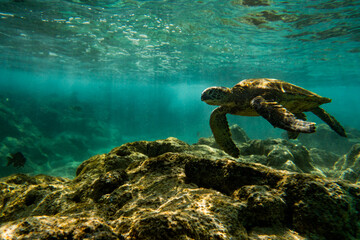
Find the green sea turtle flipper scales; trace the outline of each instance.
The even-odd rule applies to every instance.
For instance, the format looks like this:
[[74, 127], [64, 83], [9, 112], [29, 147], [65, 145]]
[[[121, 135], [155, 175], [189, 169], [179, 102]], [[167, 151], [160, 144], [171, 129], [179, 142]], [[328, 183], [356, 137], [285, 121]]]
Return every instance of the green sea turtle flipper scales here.
[[239, 150], [234, 143], [231, 138], [231, 134], [227, 120], [226, 115], [228, 113], [224, 107], [217, 107], [212, 113], [210, 117], [210, 126], [216, 141], [219, 145], [225, 152], [233, 157], [238, 158], [240, 153], [239, 154]]
[[271, 124], [276, 127], [289, 131], [295, 132], [310, 133], [315, 132], [315, 123], [296, 119], [295, 115], [290, 112], [281, 105], [276, 102], [266, 101], [262, 96], [257, 96], [250, 102], [255, 111], [264, 118]]
[[323, 109], [319, 107], [315, 108], [310, 111], [312, 112], [327, 124], [337, 133], [341, 136], [346, 137], [347, 137], [346, 133], [344, 129], [338, 121], [332, 116]]
[[[287, 131], [288, 139], [296, 139], [300, 133], [300, 132]], [[297, 113], [295, 114], [294, 114], [297, 119], [300, 119], [306, 121], [307, 119], [306, 120], [306, 115], [303, 113]]]

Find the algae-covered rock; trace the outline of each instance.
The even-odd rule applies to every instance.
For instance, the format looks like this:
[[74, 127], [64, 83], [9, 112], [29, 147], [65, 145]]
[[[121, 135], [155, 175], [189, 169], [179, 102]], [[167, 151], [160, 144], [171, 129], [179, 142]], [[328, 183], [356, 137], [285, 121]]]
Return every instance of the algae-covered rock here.
[[244, 186], [234, 191], [232, 195], [234, 198], [245, 203], [246, 207], [243, 212], [243, 215], [246, 216], [246, 221], [243, 222], [247, 228], [251, 228], [255, 226], [260, 227], [274, 227], [286, 224], [285, 220], [285, 216], [287, 209], [286, 203], [281, 195], [282, 192], [277, 190], [278, 189], [271, 188], [267, 185], [244, 185]]
[[39, 216], [29, 217], [24, 219], [20, 219], [13, 222], [6, 223], [1, 226], [2, 231], [0, 234], [1, 239], [70, 239], [79, 240], [83, 239], [96, 240], [122, 240], [126, 238], [116, 233], [114, 229], [103, 221], [103, 219], [99, 219], [95, 217], [89, 218], [67, 217]]
[[250, 139], [247, 135], [245, 131], [241, 127], [236, 124], [235, 124], [230, 127], [230, 131], [232, 136], [233, 141], [236, 141], [237, 143], [241, 143], [249, 141]]
[[24, 174], [10, 175], [9, 177], [1, 178], [0, 187], [0, 223], [2, 223], [19, 219], [30, 216], [36, 216], [45, 214], [48, 215], [54, 215], [62, 211], [66, 211], [71, 205], [68, 201], [65, 194], [70, 192], [69, 182], [71, 182], [67, 179], [42, 175], [31, 177]]
[[[38, 176], [16, 175], [0, 179], [0, 239], [189, 239], [349, 239], [358, 239], [360, 235], [360, 221], [358, 213], [360, 209], [360, 187], [347, 182], [327, 179], [309, 174], [297, 173], [274, 169], [257, 163], [243, 162], [231, 158], [216, 156], [206, 156], [207, 151], [201, 153], [200, 144], [195, 148], [175, 138], [169, 138], [164, 140], [128, 143], [114, 149], [107, 154], [97, 155], [83, 162], [78, 168], [76, 178], [72, 180], [42, 175]], [[268, 148], [258, 141], [257, 146], [266, 153]]]
[[309, 175], [296, 174], [294, 176], [285, 178], [281, 183], [280, 188], [284, 189], [284, 198], [288, 206], [287, 222], [291, 224], [291, 228], [298, 232], [302, 233], [312, 239], [359, 239], [359, 205], [360, 190], [359, 186], [350, 185], [340, 181], [331, 181]]
[[164, 140], [150, 141], [142, 141], [130, 143], [127, 143], [119, 147], [112, 150], [111, 153], [114, 153], [119, 156], [124, 156], [129, 155], [134, 152], [138, 152], [143, 154], [149, 157], [154, 157], [162, 154], [168, 152], [181, 152], [188, 148], [190, 146], [184, 142], [172, 137], [168, 138]]
[[358, 214], [360, 199], [360, 187], [339, 181], [329, 180], [312, 175], [304, 174], [291, 174], [287, 172], [269, 169], [258, 165], [237, 163], [228, 161], [211, 162], [205, 159], [201, 159], [196, 161], [192, 161], [187, 164], [186, 171], [188, 177], [199, 186], [216, 189], [225, 194], [233, 194], [237, 199], [245, 201], [246, 205], [241, 215], [245, 226], [254, 227], [275, 225], [279, 228], [293, 229], [301, 235], [314, 239], [356, 239], [359, 235], [359, 222], [360, 218]]
[[[243, 129], [236, 125], [230, 127], [233, 139], [240, 151], [240, 156], [236, 161], [258, 163], [282, 170], [286, 170], [295, 172], [312, 173], [322, 176], [326, 176], [318, 167], [318, 164], [314, 163], [311, 155], [308, 149], [304, 146], [282, 139], [250, 140]], [[231, 159], [236, 159], [218, 150], [220, 148], [213, 137], [208, 138], [200, 138], [198, 142], [191, 146], [191, 153], [197, 156], [204, 156], [209, 157], [209, 154], [212, 158], [217, 159], [225, 157]], [[316, 161], [323, 161], [322, 157], [326, 158], [328, 156], [316, 155]], [[201, 151], [207, 154], [201, 154]], [[319, 166], [323, 165], [319, 162]]]
[[261, 155], [266, 156], [266, 165], [279, 169], [300, 172], [309, 173], [313, 173], [322, 174], [314, 167], [312, 159], [308, 150], [304, 146], [292, 143], [283, 139], [267, 139], [265, 140], [252, 140], [240, 145], [239, 147], [241, 155]]
[[321, 149], [315, 148], [310, 148], [309, 151], [311, 157], [314, 165], [321, 167], [321, 169], [327, 168], [331, 168], [333, 167], [335, 163], [340, 157], [341, 156], [332, 152]]
[[340, 158], [338, 160], [335, 164], [334, 167], [335, 176], [341, 179], [347, 180], [352, 182], [356, 182], [360, 181], [360, 143], [352, 146], [348, 153], [344, 155]]

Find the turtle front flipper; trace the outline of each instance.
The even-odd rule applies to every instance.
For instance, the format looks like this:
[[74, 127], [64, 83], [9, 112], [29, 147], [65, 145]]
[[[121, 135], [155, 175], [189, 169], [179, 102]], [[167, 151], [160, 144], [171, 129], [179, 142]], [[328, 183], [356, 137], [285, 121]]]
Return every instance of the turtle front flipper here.
[[256, 112], [264, 118], [271, 124], [276, 127], [289, 131], [295, 132], [310, 133], [315, 132], [315, 123], [296, 119], [295, 115], [290, 112], [281, 105], [275, 102], [266, 101], [262, 96], [258, 96], [252, 99], [250, 103]]
[[310, 111], [312, 112], [327, 124], [337, 133], [341, 136], [346, 137], [347, 137], [346, 133], [344, 129], [338, 121], [332, 116], [323, 109], [319, 107], [315, 108]]
[[239, 154], [239, 150], [234, 143], [231, 138], [231, 134], [227, 120], [226, 116], [227, 112], [224, 107], [217, 107], [212, 113], [210, 117], [210, 126], [216, 141], [219, 145], [225, 152], [233, 157], [238, 158], [240, 153]]

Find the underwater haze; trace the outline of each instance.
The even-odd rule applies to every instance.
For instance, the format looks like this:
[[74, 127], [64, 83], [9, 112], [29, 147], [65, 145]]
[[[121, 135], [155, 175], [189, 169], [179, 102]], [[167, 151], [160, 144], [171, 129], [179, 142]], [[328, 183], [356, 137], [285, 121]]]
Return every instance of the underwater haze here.
[[[172, 136], [191, 144], [196, 143], [200, 137], [208, 137], [212, 134], [209, 125], [209, 118], [214, 106], [209, 106], [200, 100], [201, 92], [209, 86], [221, 86], [232, 87], [242, 79], [263, 77], [281, 79], [332, 99], [331, 103], [323, 105], [346, 129], [360, 129], [360, 1], [346, 0], [291, 1], [269, 0], [150, 1], [140, 0], [105, 1], [71, 0], [17, 0], [10, 1], [0, 0], [0, 165], [0, 177], [19, 172], [33, 174], [42, 173], [57, 176], [74, 177], [76, 167], [86, 159], [95, 154], [105, 153], [117, 146], [131, 141], [163, 139]], [[282, 138], [283, 130], [275, 129], [262, 117], [227, 116], [230, 124], [237, 124], [244, 129], [251, 139]], [[21, 151], [27, 160], [23, 168], [7, 166], [6, 156]], [[309, 121], [323, 122], [309, 113]]]

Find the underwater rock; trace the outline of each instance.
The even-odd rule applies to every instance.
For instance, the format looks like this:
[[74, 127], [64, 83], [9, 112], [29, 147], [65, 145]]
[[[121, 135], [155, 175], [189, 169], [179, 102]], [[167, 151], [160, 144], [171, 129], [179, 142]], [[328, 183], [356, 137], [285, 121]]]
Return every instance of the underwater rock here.
[[89, 197], [97, 201], [104, 195], [112, 192], [127, 181], [128, 177], [125, 171], [121, 170], [120, 171], [116, 170], [113, 170], [106, 173], [97, 179], [91, 184], [90, 188]]
[[279, 187], [284, 189], [284, 200], [286, 201], [289, 211], [287, 216], [287, 220], [296, 231], [307, 235], [311, 239], [319, 239], [315, 235], [322, 236], [320, 239], [359, 239], [359, 226], [354, 225], [355, 222], [359, 223], [359, 215], [350, 209], [354, 208], [354, 210], [359, 211], [359, 205], [360, 190], [358, 186], [350, 185], [340, 181], [327, 180], [310, 175], [296, 174], [289, 178], [286, 178]]
[[[246, 224], [250, 224], [247, 229], [252, 227], [280, 225], [285, 228], [287, 227], [305, 235], [311, 236], [311, 239], [354, 239], [359, 233], [359, 229], [353, 221], [359, 222], [359, 217], [356, 211], [350, 210], [352, 207], [359, 208], [360, 187], [339, 181], [327, 180], [323, 178], [305, 174], [290, 174], [286, 172], [276, 170], [272, 170], [257, 165], [237, 163], [226, 161], [211, 162], [205, 159], [201, 159], [197, 161], [192, 161], [187, 164], [186, 173], [190, 180], [199, 186], [207, 188], [213, 188], [227, 195], [232, 193], [238, 200], [247, 199], [247, 204], [240, 216], [244, 218], [242, 222], [247, 226]], [[252, 209], [253, 204], [249, 203], [250, 199], [252, 202], [259, 201], [259, 205]], [[346, 219], [341, 225], [338, 224]], [[263, 214], [268, 214], [268, 216], [263, 216]], [[252, 188], [252, 192], [248, 193]]]
[[316, 132], [312, 134], [299, 134], [298, 140], [304, 145], [310, 148], [316, 148], [321, 149], [342, 155], [347, 153], [353, 144], [360, 143], [360, 134], [357, 130], [353, 129], [346, 129], [347, 133], [347, 138], [342, 137], [335, 133], [330, 127], [325, 124], [319, 124], [317, 127]]
[[315, 165], [321, 168], [321, 169], [328, 168], [332, 168], [337, 160], [339, 159], [340, 155], [336, 154], [332, 152], [321, 149], [315, 148], [310, 148], [309, 151], [311, 157], [314, 165]]
[[277, 226], [285, 224], [286, 203], [281, 195], [280, 196], [281, 192], [276, 189], [272, 189], [267, 185], [244, 185], [244, 186], [234, 191], [232, 195], [234, 198], [245, 203], [247, 207], [244, 210], [244, 216], [246, 216], [246, 222], [243, 222], [248, 229], [254, 226], [262, 227]]
[[353, 145], [347, 154], [341, 157], [334, 165], [334, 172], [337, 173], [336, 177], [353, 182], [357, 182], [360, 181], [360, 143]]
[[203, 137], [199, 138], [198, 143], [197, 141], [196, 145], [206, 145], [211, 147], [214, 148], [220, 149], [220, 146], [218, 145], [212, 135], [211, 137], [207, 138]]
[[130, 154], [134, 152], [138, 152], [143, 154], [149, 157], [152, 157], [160, 155], [167, 152], [181, 152], [188, 148], [189, 146], [188, 144], [173, 137], [168, 138], [164, 140], [150, 141], [142, 141], [130, 143], [125, 144], [119, 147], [112, 150], [111, 152], [114, 153], [119, 156], [125, 156]]
[[334, 164], [340, 157], [341, 156], [332, 152], [321, 149], [314, 148], [310, 148], [309, 151], [313, 164], [317, 169], [321, 170], [322, 174], [323, 174], [328, 177], [335, 178], [339, 178], [338, 170], [334, 170]]
[[[22, 174], [18, 174], [16, 175], [12, 175], [1, 179], [0, 184], [0, 224], [5, 222], [12, 221], [30, 216], [50, 215], [54, 215], [59, 212], [66, 211], [67, 208], [71, 208], [71, 204], [65, 204], [68, 202], [65, 196], [69, 191], [70, 189], [68, 185], [69, 180], [62, 178], [43, 175], [39, 175], [32, 177]], [[0, 239], [3, 239], [1, 235]]]
[[[232, 137], [240, 151], [240, 157], [236, 160], [242, 162], [258, 163], [272, 167], [281, 170], [286, 170], [296, 172], [311, 173], [316, 174], [321, 176], [325, 176], [320, 167], [324, 167], [321, 165], [329, 155], [334, 156], [330, 154], [315, 154], [316, 149], [313, 150], [313, 155], [317, 161], [315, 164], [313, 161], [312, 156], [307, 148], [303, 146], [284, 139], [250, 140], [243, 129], [236, 125], [231, 126]], [[218, 151], [213, 148], [220, 149], [213, 137], [209, 138], [200, 138], [198, 142], [191, 146], [191, 154], [202, 157], [202, 156], [209, 157], [210, 154], [212, 159], [217, 159], [225, 157], [231, 159], [235, 159], [222, 151]], [[338, 156], [334, 154], [337, 159], [331, 158], [332, 163], [337, 160]], [[198, 149], [201, 149], [205, 155], [200, 153]], [[210, 148], [204, 147], [209, 146]]]
[[29, 217], [25, 219], [20, 219], [10, 223], [1, 226], [3, 232], [0, 235], [4, 239], [67, 239], [80, 240], [84, 239], [95, 240], [120, 240], [125, 239], [122, 235], [116, 234], [112, 227], [107, 224], [101, 219], [94, 217], [90, 218], [68, 217], [57, 217], [47, 216], [39, 216]]
[[265, 165], [278, 169], [293, 171], [298, 172], [322, 174], [319, 170], [314, 167], [312, 159], [308, 150], [303, 146], [281, 139], [268, 139], [264, 140], [252, 140], [240, 145], [239, 147], [241, 156], [245, 156], [254, 155], [266, 156], [266, 160]]
[[[200, 157], [204, 157], [216, 160], [216, 159], [227, 158], [235, 159], [224, 152], [224, 151], [218, 148], [215, 148], [208, 145], [204, 143], [205, 144], [198, 144], [203, 141], [199, 140], [198, 143], [192, 145], [191, 145], [189, 149], [184, 152], [193, 155]], [[209, 139], [211, 138], [206, 138]]]
[[[0, 179], [0, 239], [200, 239], [347, 239], [355, 239], [360, 237], [360, 219], [358, 213], [360, 209], [360, 187], [340, 180], [332, 180], [312, 175], [273, 169], [260, 164], [239, 162], [229, 158], [218, 159], [191, 154], [192, 147], [174, 137], [163, 140], [128, 143], [114, 149], [107, 154], [97, 155], [87, 160], [79, 166], [74, 180], [41, 175], [32, 177], [22, 174], [15, 175]], [[254, 143], [266, 152], [268, 147], [260, 142]]]
[[249, 141], [250, 139], [246, 133], [241, 127], [236, 124], [235, 124], [230, 127], [230, 131], [232, 136], [233, 141], [236, 141], [237, 143], [241, 143]]

